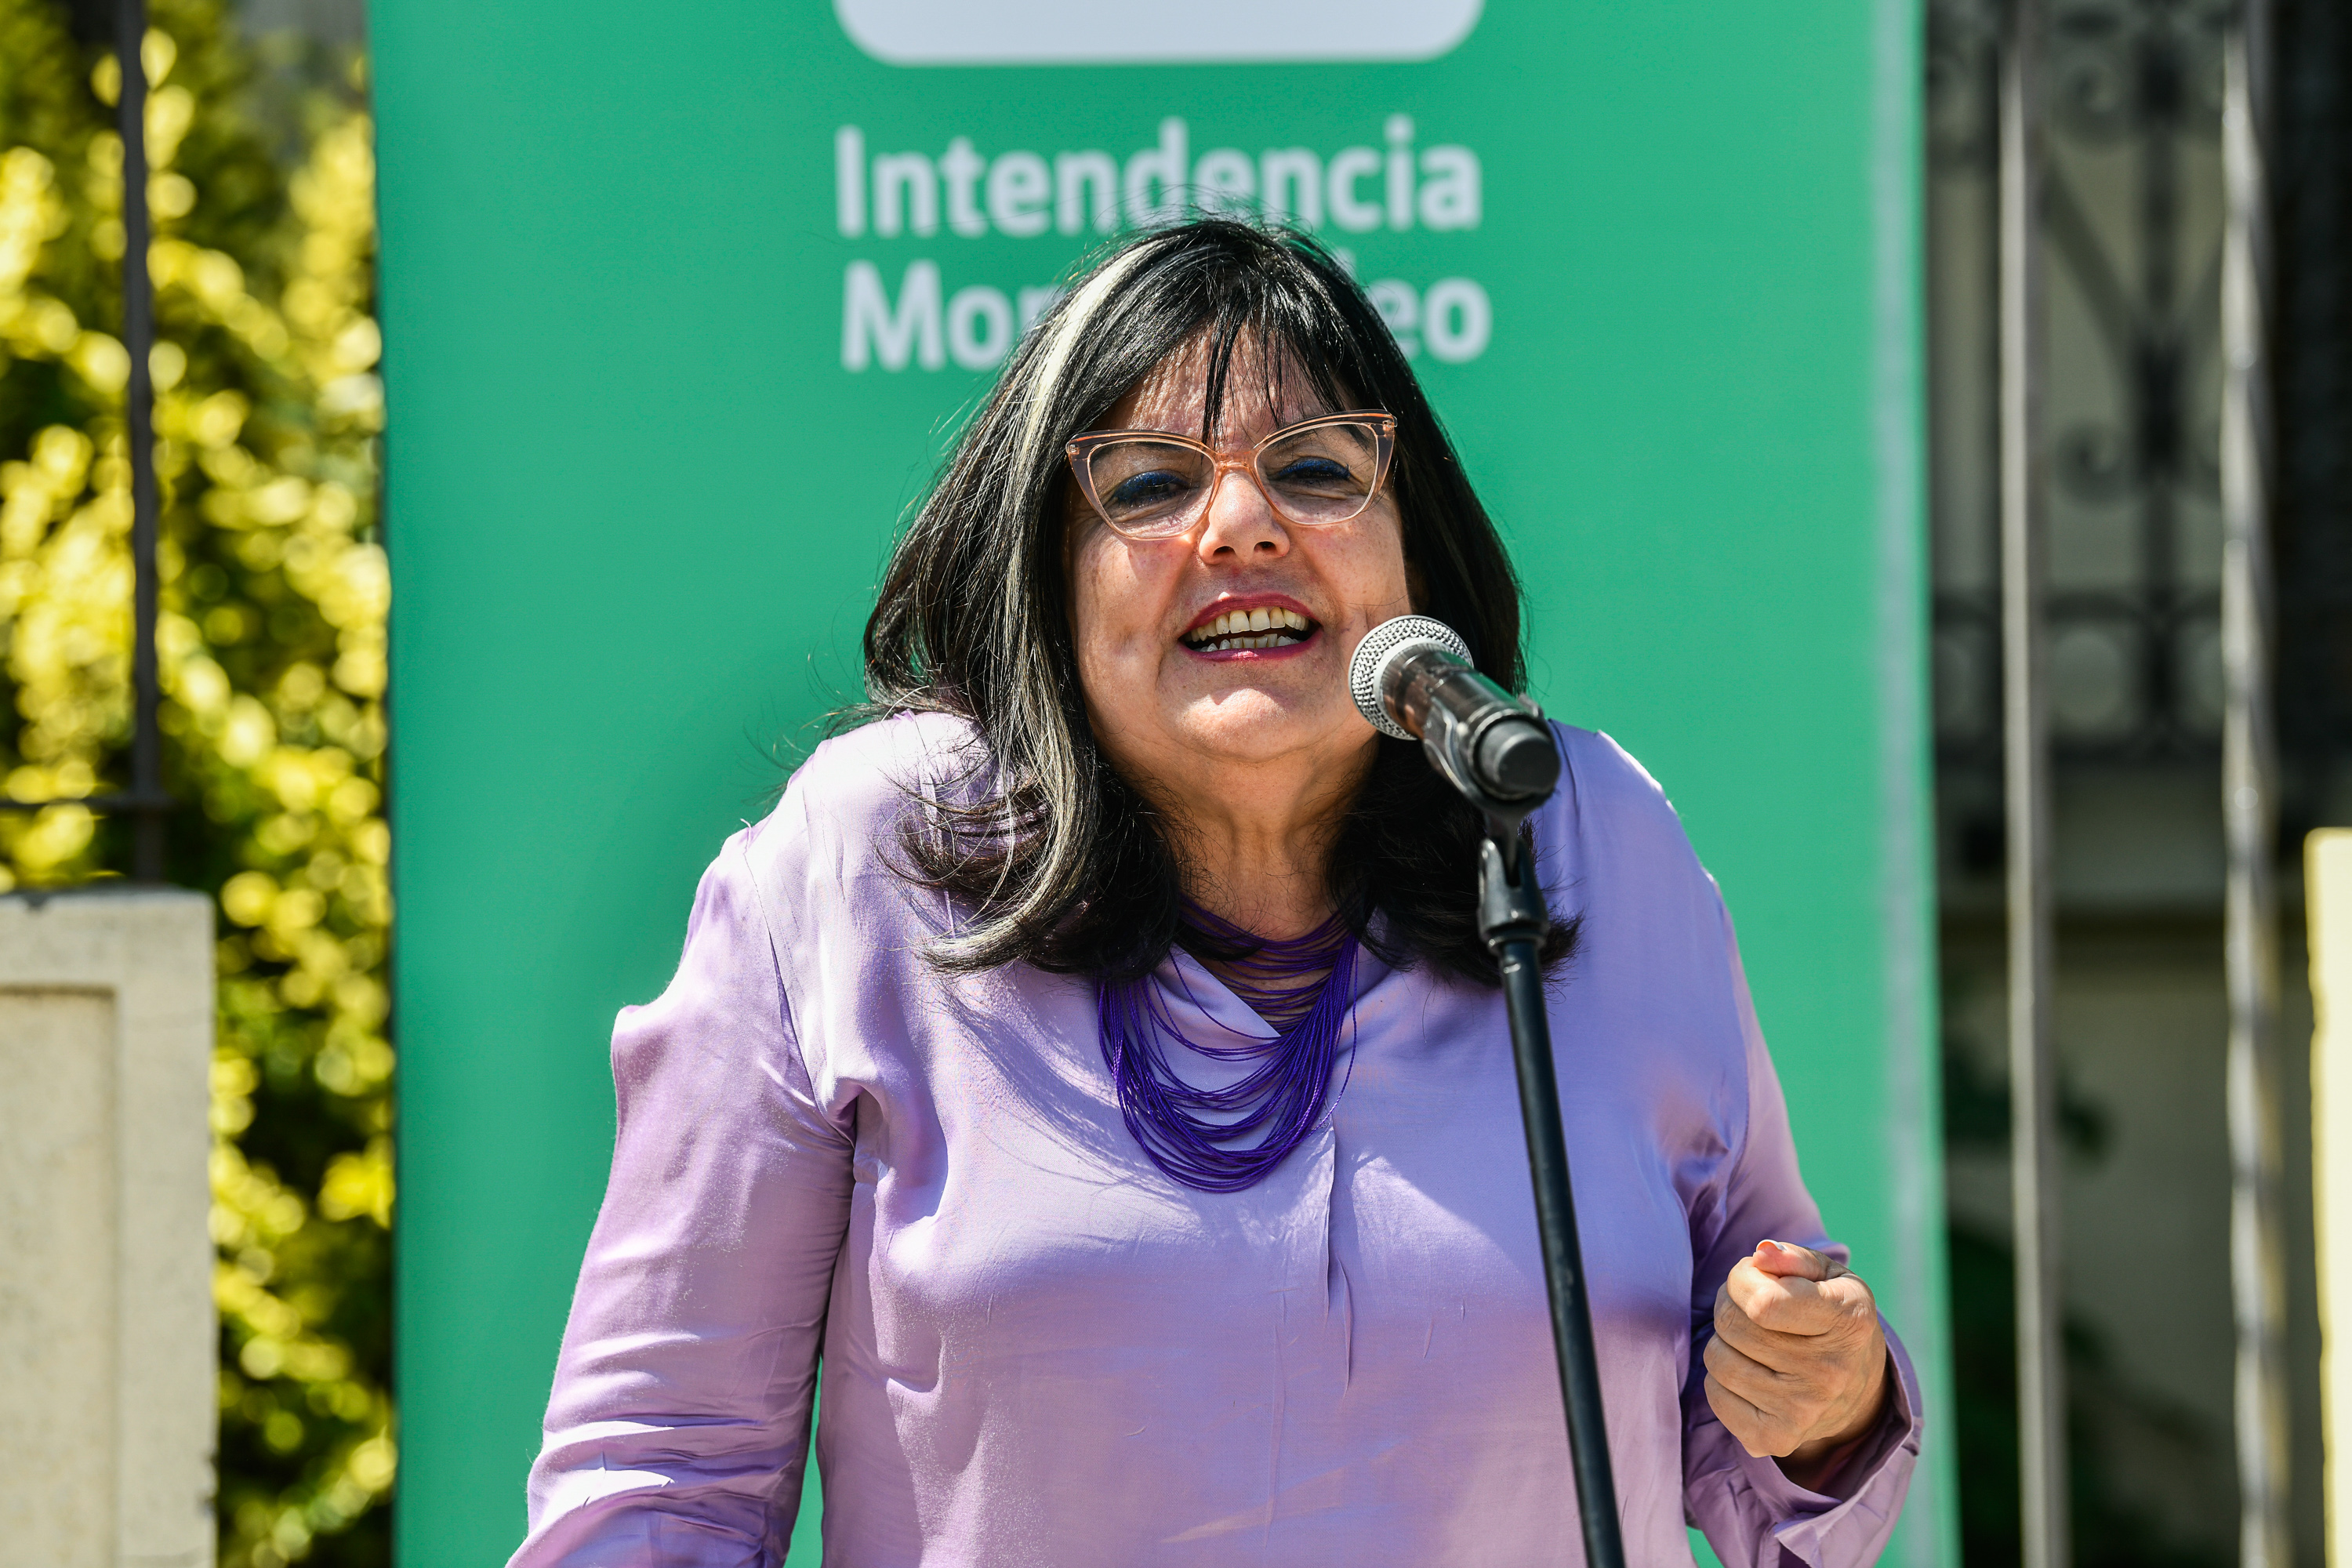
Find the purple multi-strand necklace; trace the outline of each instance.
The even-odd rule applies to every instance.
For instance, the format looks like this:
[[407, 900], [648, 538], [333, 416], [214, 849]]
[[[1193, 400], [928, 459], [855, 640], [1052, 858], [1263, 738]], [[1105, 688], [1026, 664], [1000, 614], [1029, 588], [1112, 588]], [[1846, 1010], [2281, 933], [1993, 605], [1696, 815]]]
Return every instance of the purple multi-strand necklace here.
[[[1201, 1191], [1234, 1193], [1258, 1183], [1313, 1131], [1332, 1097], [1331, 1079], [1343, 1027], [1352, 1009], [1358, 938], [1337, 918], [1305, 936], [1282, 942], [1261, 938], [1187, 902], [1182, 919], [1212, 952], [1240, 953], [1219, 963], [1229, 989], [1279, 1032], [1269, 1040], [1233, 1033], [1234, 1045], [1204, 1044], [1189, 1039], [1177, 1027], [1152, 975], [1099, 986], [1098, 1013], [1101, 1045], [1127, 1126], [1153, 1163], [1172, 1179]], [[1188, 1085], [1168, 1064], [1175, 1047], [1223, 1062], [1259, 1064], [1226, 1089], [1202, 1089]]]

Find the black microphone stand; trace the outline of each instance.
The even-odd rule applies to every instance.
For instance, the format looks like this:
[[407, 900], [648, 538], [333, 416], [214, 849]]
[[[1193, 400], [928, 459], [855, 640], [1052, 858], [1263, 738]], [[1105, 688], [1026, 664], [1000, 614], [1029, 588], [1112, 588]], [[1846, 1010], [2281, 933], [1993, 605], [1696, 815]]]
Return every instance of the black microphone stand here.
[[1440, 623], [1401, 617], [1367, 636], [1351, 661], [1349, 689], [1367, 720], [1391, 735], [1420, 737], [1427, 761], [1484, 816], [1487, 833], [1480, 847], [1479, 929], [1497, 963], [1506, 997], [1587, 1568], [1622, 1568], [1625, 1563], [1586, 1279], [1580, 1255], [1545, 997], [1539, 950], [1550, 919], [1521, 829], [1529, 815], [1553, 794], [1562, 764], [1556, 741], [1538, 708], [1477, 673], [1459, 636]]
[[1582, 1266], [1538, 952], [1549, 917], [1537, 876], [1534, 857], [1523, 843], [1519, 828], [1538, 800], [1507, 803], [1482, 797], [1475, 802], [1486, 814], [1488, 836], [1480, 845], [1480, 937], [1497, 961], [1507, 1002], [1558, 1365], [1569, 1433], [1577, 1501], [1588, 1568], [1624, 1568], [1624, 1557], [1586, 1279]]

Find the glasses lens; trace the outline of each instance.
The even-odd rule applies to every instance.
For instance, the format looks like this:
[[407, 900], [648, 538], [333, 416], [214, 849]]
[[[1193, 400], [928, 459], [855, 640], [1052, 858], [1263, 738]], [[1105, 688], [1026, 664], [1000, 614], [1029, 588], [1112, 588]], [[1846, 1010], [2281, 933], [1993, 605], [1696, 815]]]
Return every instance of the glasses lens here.
[[1286, 437], [1262, 452], [1259, 466], [1269, 496], [1282, 511], [1302, 523], [1342, 522], [1363, 510], [1378, 480], [1379, 429], [1370, 423], [1342, 422], [1311, 426]]
[[1202, 452], [1179, 444], [1136, 439], [1113, 442], [1094, 448], [1088, 458], [1093, 492], [1110, 524], [1123, 533], [1139, 534], [1182, 531], [1213, 479], [1213, 465]]

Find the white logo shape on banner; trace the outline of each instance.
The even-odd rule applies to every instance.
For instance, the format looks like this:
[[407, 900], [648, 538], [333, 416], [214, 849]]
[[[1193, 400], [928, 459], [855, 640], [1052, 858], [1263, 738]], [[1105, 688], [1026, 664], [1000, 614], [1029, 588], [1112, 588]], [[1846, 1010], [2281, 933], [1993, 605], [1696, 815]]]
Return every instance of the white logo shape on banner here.
[[837, 17], [848, 36], [869, 56], [898, 65], [1156, 64], [1228, 62], [1331, 62], [1426, 59], [1450, 51], [1466, 37], [1479, 18], [1484, 0], [1194, 0], [1181, 6], [1142, 0], [834, 0]]

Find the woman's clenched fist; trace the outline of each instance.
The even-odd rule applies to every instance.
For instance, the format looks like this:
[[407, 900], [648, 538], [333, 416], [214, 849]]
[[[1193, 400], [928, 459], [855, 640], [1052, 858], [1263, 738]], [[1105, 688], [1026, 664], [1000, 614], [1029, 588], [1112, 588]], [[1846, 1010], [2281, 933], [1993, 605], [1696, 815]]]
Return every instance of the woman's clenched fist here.
[[1706, 1394], [1720, 1422], [1751, 1456], [1776, 1458], [1791, 1480], [1809, 1487], [1833, 1468], [1843, 1450], [1876, 1423], [1887, 1396], [1890, 1359], [1873, 1294], [1862, 1279], [1831, 1258], [1805, 1247], [1767, 1240], [1734, 1268], [1717, 1295], [1713, 1336], [1705, 1349]]

